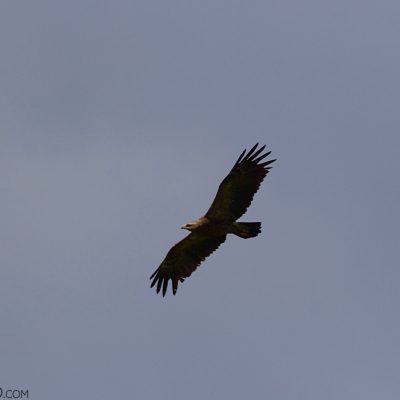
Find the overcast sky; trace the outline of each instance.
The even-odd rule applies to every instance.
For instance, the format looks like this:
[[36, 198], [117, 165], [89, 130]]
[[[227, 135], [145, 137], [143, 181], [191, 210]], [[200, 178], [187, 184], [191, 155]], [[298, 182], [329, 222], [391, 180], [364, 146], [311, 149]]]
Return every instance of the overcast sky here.
[[[0, 285], [0, 388], [29, 390], [29, 399], [159, 399], [390, 400], [400, 399], [399, 247], [400, 161], [400, 4], [395, 1], [343, 0], [333, 1], [176, 1], [147, 0], [13, 1], [0, 2]], [[233, 236], [172, 294], [162, 297], [149, 287], [149, 278], [172, 245], [186, 234], [178, 227], [206, 212], [220, 183], [242, 150], [258, 142], [265, 144], [277, 160], [243, 220], [263, 222], [263, 234], [247, 241]]]

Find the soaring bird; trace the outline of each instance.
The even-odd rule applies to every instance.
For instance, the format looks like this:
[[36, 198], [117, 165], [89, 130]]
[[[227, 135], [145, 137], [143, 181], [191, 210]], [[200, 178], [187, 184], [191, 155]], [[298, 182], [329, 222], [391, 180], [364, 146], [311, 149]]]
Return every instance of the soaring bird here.
[[240, 155], [233, 167], [221, 183], [210, 208], [204, 216], [194, 221], [184, 224], [181, 228], [191, 231], [188, 235], [173, 246], [169, 251], [159, 267], [151, 276], [151, 287], [155, 286], [158, 294], [162, 288], [163, 297], [167, 293], [168, 280], [172, 280], [172, 293], [176, 294], [179, 282], [183, 282], [185, 278], [189, 277], [198, 266], [226, 240], [227, 234], [233, 234], [245, 239], [255, 237], [261, 232], [261, 222], [238, 222], [237, 220], [246, 212], [262, 182], [272, 167], [270, 166], [276, 159], [260, 162], [269, 155], [271, 151], [264, 153], [265, 145], [257, 149], [258, 143], [248, 151], [245, 149]]

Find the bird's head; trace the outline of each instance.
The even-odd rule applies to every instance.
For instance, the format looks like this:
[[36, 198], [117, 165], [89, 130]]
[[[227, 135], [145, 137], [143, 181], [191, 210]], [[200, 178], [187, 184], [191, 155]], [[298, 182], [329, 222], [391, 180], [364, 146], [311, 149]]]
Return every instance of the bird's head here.
[[195, 230], [197, 226], [195, 222], [189, 222], [191, 223], [187, 223], [181, 226], [181, 229], [185, 229], [191, 231]]

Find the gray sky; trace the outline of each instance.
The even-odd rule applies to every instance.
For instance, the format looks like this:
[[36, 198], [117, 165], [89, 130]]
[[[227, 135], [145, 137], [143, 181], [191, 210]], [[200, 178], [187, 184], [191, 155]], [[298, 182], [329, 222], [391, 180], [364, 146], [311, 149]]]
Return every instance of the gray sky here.
[[[399, 244], [400, 164], [399, 70], [400, 4], [394, 1], [163, 1], [1, 1], [0, 6], [0, 173], [1, 197], [0, 388], [29, 390], [30, 399], [220, 399], [395, 400], [400, 398]], [[205, 213], [221, 181], [241, 151], [257, 142], [265, 143], [278, 160], [243, 220], [263, 221], [263, 234], [253, 240], [230, 239], [180, 287], [176, 296], [159, 297], [149, 286], [149, 278], [172, 244], [185, 235], [179, 226]]]

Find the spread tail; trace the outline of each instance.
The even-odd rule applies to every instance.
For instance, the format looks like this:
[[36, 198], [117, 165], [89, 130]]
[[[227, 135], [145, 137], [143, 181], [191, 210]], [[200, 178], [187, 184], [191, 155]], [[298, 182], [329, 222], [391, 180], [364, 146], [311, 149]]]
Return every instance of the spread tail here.
[[240, 237], [245, 239], [255, 237], [261, 232], [261, 223], [259, 222], [234, 222], [233, 224], [233, 228], [232, 233]]

